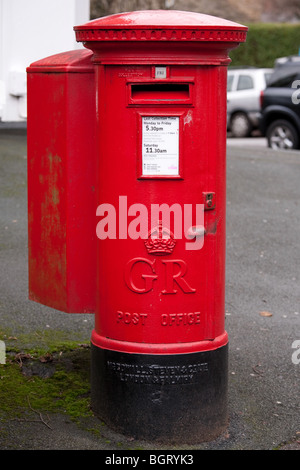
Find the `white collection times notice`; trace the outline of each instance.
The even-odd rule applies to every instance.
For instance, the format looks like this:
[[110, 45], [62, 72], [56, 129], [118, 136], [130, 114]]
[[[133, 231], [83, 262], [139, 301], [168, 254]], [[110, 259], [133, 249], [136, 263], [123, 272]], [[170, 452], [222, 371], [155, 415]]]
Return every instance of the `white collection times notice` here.
[[172, 117], [159, 116], [157, 117], [143, 117], [142, 132], [142, 176], [174, 176], [179, 175], [179, 117], [174, 116]]

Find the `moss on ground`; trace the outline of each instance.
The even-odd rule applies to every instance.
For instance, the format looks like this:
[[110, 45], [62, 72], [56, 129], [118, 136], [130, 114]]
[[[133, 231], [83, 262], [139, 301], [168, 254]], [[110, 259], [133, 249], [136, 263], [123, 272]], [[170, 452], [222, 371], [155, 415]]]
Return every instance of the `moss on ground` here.
[[[0, 364], [0, 420], [13, 419], [25, 419], [33, 414], [38, 415], [40, 420], [49, 413], [64, 413], [74, 420], [78, 420], [92, 415], [90, 408], [90, 348], [88, 344], [80, 344], [76, 342], [67, 342], [58, 334], [53, 335], [53, 332], [44, 332], [35, 334], [35, 339], [39, 338], [39, 342], [31, 341], [32, 347], [26, 350], [18, 349], [19, 340], [2, 333], [1, 338], [6, 343], [6, 364]], [[22, 338], [21, 343], [26, 339]]]
[[80, 344], [90, 344], [90, 339], [83, 339], [81, 334], [72, 332], [72, 337], [70, 332], [48, 329], [37, 331], [30, 333], [22, 333], [19, 331], [16, 338], [14, 331], [7, 329], [0, 329], [0, 340], [4, 341], [6, 345], [6, 350], [11, 353], [13, 352], [18, 353], [22, 351], [26, 351], [26, 353], [32, 353], [36, 355], [41, 355], [47, 352], [52, 353], [77, 349]]

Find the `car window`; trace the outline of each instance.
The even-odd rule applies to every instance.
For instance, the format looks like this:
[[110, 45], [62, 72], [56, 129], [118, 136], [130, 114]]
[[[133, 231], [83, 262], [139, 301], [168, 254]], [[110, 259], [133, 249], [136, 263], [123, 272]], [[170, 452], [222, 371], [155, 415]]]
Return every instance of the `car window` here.
[[250, 89], [254, 88], [253, 81], [252, 77], [248, 75], [240, 75], [238, 81], [237, 90], [243, 90]]
[[232, 91], [233, 82], [234, 76], [232, 75], [228, 75], [227, 86], [227, 91]]
[[269, 82], [272, 75], [272, 72], [266, 72], [264, 75], [266, 84], [268, 85]]
[[290, 87], [292, 84], [294, 80], [296, 80], [298, 73], [294, 71], [293, 73], [277, 74], [279, 75], [277, 79], [276, 79], [275, 75], [272, 79], [272, 83], [268, 86], [275, 87]]

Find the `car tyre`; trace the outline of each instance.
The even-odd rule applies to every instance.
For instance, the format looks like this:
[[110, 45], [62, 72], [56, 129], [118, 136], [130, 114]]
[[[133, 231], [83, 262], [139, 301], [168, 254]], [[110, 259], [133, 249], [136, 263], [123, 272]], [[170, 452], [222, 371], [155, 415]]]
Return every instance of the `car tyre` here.
[[272, 123], [267, 130], [266, 135], [268, 142], [268, 146], [273, 149], [299, 149], [299, 136], [296, 129], [293, 124], [286, 120], [280, 119], [282, 120], [277, 120]]
[[249, 120], [249, 119], [245, 113], [240, 112], [235, 114], [234, 114], [231, 119], [231, 124], [230, 129], [233, 136], [241, 138], [242, 137], [246, 137], [250, 136], [252, 128], [251, 124]]

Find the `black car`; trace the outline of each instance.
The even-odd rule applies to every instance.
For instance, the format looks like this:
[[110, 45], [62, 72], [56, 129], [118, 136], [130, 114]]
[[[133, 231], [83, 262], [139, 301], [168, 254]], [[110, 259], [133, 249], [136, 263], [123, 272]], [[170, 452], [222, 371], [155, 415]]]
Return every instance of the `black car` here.
[[300, 149], [300, 57], [297, 56], [279, 60], [275, 63], [275, 67], [267, 88], [261, 92], [261, 109], [260, 128], [263, 135], [267, 137], [269, 147], [275, 149]]

